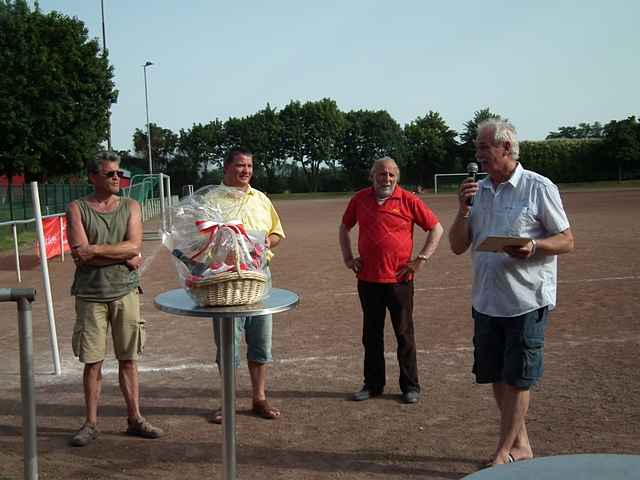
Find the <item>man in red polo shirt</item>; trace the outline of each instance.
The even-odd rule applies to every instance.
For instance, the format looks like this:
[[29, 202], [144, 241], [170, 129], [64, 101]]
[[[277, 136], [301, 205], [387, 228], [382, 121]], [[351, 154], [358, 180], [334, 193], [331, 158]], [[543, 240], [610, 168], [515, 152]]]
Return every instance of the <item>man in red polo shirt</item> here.
[[[397, 342], [397, 356], [400, 369], [399, 380], [403, 403], [417, 403], [420, 394], [412, 314], [413, 306], [413, 277], [435, 251], [442, 236], [443, 229], [436, 216], [417, 196], [397, 186], [400, 175], [396, 162], [388, 156], [374, 161], [370, 175], [373, 185], [356, 193], [345, 211], [339, 231], [339, 240], [345, 265], [356, 273], [358, 280], [358, 292], [363, 312], [364, 386], [351, 397], [357, 402], [382, 394], [385, 385], [384, 330], [386, 310], [389, 310]], [[424, 244], [417, 255], [413, 257], [413, 233], [415, 223], [428, 233]], [[359, 226], [358, 247], [359, 257], [353, 258], [349, 232], [357, 222]]]

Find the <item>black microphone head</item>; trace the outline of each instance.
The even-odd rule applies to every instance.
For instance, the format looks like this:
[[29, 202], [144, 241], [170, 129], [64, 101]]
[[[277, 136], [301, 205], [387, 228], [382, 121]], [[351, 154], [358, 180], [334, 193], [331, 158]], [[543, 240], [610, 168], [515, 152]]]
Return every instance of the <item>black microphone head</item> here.
[[466, 167], [466, 169], [467, 173], [471, 176], [475, 176], [475, 174], [477, 174], [479, 170], [478, 164], [475, 162], [469, 162]]

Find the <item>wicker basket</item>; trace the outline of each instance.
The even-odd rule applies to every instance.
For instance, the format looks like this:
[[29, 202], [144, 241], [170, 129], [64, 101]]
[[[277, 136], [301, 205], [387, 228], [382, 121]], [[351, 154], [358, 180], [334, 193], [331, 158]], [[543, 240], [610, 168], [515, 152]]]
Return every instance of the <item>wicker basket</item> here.
[[189, 282], [187, 288], [194, 300], [201, 306], [221, 306], [242, 305], [256, 303], [264, 297], [267, 286], [267, 275], [261, 272], [241, 270], [239, 262], [239, 245], [237, 239], [234, 235], [234, 241], [236, 265], [236, 271], [220, 273], [204, 279]]
[[201, 306], [223, 306], [252, 304], [262, 299], [265, 293], [267, 282], [267, 276], [261, 272], [247, 271], [242, 271], [238, 272], [227, 272], [212, 276], [201, 281], [190, 282], [188, 288], [192, 297]]

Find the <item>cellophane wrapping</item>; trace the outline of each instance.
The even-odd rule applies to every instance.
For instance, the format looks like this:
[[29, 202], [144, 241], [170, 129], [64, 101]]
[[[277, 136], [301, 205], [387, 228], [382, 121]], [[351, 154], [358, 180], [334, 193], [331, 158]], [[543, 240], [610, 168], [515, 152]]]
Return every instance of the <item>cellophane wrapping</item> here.
[[268, 286], [271, 284], [268, 263], [265, 233], [245, 229], [240, 220], [245, 191], [223, 185], [210, 185], [201, 188], [172, 207], [172, 224], [169, 234], [163, 237], [163, 243], [172, 253], [181, 285], [189, 289], [193, 284], [223, 273], [242, 271], [261, 272], [267, 276]]

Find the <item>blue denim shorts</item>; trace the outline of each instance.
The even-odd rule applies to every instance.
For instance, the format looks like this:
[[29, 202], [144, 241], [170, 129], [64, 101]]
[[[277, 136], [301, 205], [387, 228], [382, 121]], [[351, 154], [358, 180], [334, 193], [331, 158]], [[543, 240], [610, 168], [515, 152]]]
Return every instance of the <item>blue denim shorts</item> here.
[[527, 389], [536, 384], [542, 376], [543, 370], [544, 336], [548, 320], [548, 307], [544, 307], [516, 317], [494, 317], [482, 314], [473, 309], [472, 314], [474, 321], [474, 363], [473, 370], [477, 383], [494, 383], [503, 382], [518, 388]]
[[[240, 364], [240, 339], [244, 333], [245, 338], [247, 345], [247, 359], [254, 362], [264, 364], [272, 362], [272, 355], [271, 351], [272, 343], [272, 315], [261, 315], [263, 316], [246, 317], [237, 319], [235, 325], [235, 351], [234, 362], [236, 369]], [[214, 319], [214, 336], [217, 349], [216, 352], [216, 363], [220, 366], [220, 324], [221, 320]]]

